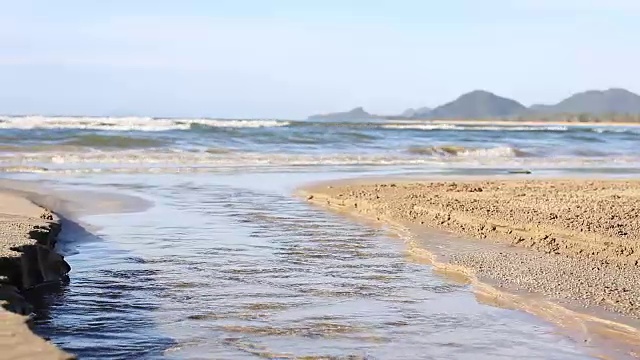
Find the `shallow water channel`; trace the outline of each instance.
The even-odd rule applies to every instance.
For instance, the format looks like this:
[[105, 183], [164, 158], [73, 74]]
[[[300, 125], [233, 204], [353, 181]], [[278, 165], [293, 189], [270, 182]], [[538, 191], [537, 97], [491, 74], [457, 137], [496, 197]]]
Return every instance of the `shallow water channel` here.
[[154, 202], [150, 209], [140, 212], [83, 216], [85, 229], [69, 224], [63, 234], [64, 250], [73, 268], [70, 284], [46, 296], [37, 319], [37, 331], [82, 359], [122, 358], [229, 359], [269, 358], [348, 359], [580, 359], [589, 358], [589, 349], [570, 341], [551, 325], [522, 312], [479, 304], [469, 286], [435, 275], [429, 266], [414, 262], [407, 256], [404, 241], [385, 229], [377, 229], [319, 209], [291, 196], [295, 188], [309, 181], [349, 176], [344, 173], [226, 173], [214, 174], [141, 174], [79, 175], [49, 179], [49, 185], [59, 189], [106, 191], [132, 195]]

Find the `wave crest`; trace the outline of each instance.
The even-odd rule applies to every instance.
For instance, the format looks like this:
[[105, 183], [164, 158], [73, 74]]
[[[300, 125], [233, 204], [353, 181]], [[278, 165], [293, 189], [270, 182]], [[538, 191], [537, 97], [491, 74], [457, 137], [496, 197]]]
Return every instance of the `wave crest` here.
[[41, 129], [66, 129], [89, 130], [126, 131], [155, 131], [190, 130], [194, 126], [228, 128], [250, 128], [286, 126], [291, 124], [287, 121], [275, 120], [224, 120], [200, 118], [195, 119], [136, 117], [57, 117], [35, 116], [0, 116], [0, 129], [16, 129], [20, 130]]
[[439, 146], [412, 146], [407, 150], [410, 154], [419, 155], [424, 155], [442, 157], [494, 157], [525, 157], [531, 155], [526, 152], [511, 146], [501, 146], [490, 148], [475, 148], [452, 145], [443, 145]]
[[433, 130], [448, 130], [471, 131], [502, 131], [506, 132], [513, 131], [567, 131], [570, 129], [566, 126], [516, 126], [508, 125], [482, 126], [470, 124], [471, 125], [443, 124], [422, 124], [398, 123], [396, 124], [386, 124], [381, 126], [382, 128], [393, 129], [418, 130], [432, 131]]

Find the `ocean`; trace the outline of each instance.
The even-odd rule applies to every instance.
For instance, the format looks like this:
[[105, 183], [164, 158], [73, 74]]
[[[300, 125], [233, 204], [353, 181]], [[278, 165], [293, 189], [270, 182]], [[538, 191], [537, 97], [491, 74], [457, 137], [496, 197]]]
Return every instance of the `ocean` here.
[[[258, 120], [0, 116], [0, 170], [5, 178], [37, 182], [41, 186], [77, 196], [73, 201], [94, 203], [95, 209], [64, 223], [60, 249], [72, 267], [69, 283], [48, 291], [36, 304], [35, 331], [83, 359], [502, 359], [523, 358], [586, 359], [594, 353], [587, 345], [576, 342], [554, 326], [523, 312], [495, 307], [476, 297], [468, 284], [434, 273], [429, 266], [407, 255], [403, 234], [318, 209], [292, 195], [298, 187], [316, 181], [369, 176], [492, 175], [527, 170], [534, 175], [567, 175], [632, 176], [640, 173], [640, 126], [438, 123], [408, 120], [329, 122], [264, 119]], [[114, 203], [120, 195], [141, 203], [124, 212], [109, 204], [110, 195]]]
[[284, 168], [291, 169], [329, 167], [369, 168], [383, 171], [412, 170], [422, 171], [436, 169], [441, 172], [483, 168], [497, 170], [519, 168], [550, 170], [636, 171], [640, 160], [637, 150], [640, 137], [640, 126], [544, 125], [514, 125], [510, 126], [434, 123], [419, 121], [359, 121], [339, 122], [264, 120], [173, 119], [149, 118], [54, 117], [32, 116], [16, 117], [0, 116], [0, 172], [74, 173], [217, 172], [253, 169], [279, 171]]

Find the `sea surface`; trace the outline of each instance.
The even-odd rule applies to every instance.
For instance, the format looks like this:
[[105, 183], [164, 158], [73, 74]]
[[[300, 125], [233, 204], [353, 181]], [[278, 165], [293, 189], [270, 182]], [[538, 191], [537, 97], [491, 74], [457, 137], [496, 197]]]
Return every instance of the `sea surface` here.
[[599, 350], [569, 338], [563, 331], [524, 312], [495, 307], [478, 300], [469, 285], [446, 278], [407, 254], [404, 235], [327, 212], [291, 195], [299, 187], [314, 181], [365, 176], [501, 174], [526, 169], [541, 175], [637, 176], [640, 171], [640, 127], [602, 126], [459, 125], [411, 121], [314, 122], [264, 119], [258, 120], [0, 116], [0, 171], [3, 177], [29, 181], [60, 191], [79, 191], [76, 201], [102, 204], [109, 194], [128, 195], [150, 205], [133, 212], [95, 211], [64, 224], [60, 246], [73, 270], [68, 285], [40, 290], [47, 295], [36, 304], [35, 331], [83, 359], [530, 359], [587, 359]]

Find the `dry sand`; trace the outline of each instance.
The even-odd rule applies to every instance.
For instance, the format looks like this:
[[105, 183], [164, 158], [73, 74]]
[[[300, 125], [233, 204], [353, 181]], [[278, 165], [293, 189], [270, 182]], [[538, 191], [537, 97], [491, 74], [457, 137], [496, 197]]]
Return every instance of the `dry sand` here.
[[[377, 180], [325, 183], [300, 191], [311, 202], [409, 228], [414, 234], [422, 232], [440, 241], [424, 241], [419, 244], [447, 268], [455, 270], [512, 293], [541, 294], [544, 299], [569, 309], [586, 308], [589, 314], [631, 325], [624, 327], [639, 346], [640, 340], [636, 319], [640, 319], [640, 181], [606, 180], [541, 180], [481, 180], [416, 182]], [[433, 236], [433, 228], [458, 236]]]
[[30, 306], [20, 294], [20, 290], [50, 281], [57, 281], [69, 271], [68, 266], [61, 257], [52, 250], [59, 227], [59, 221], [55, 215], [19, 196], [6, 192], [0, 192], [0, 305], [0, 359], [72, 359], [72, 356], [63, 352], [50, 343], [33, 334], [27, 325], [27, 315], [31, 310]]

